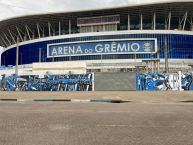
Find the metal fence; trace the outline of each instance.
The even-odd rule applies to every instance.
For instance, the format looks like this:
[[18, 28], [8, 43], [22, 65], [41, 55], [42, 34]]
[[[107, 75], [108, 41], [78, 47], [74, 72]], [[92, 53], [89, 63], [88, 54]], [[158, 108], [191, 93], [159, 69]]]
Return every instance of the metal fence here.
[[[146, 71], [146, 63], [140, 63], [136, 62], [138, 63], [102, 63], [104, 64], [99, 63], [91, 64], [87, 64], [87, 71], [88, 73], [95, 72], [128, 72], [141, 73], [145, 73]], [[180, 71], [183, 73], [193, 72], [193, 69], [190, 65], [189, 67], [189, 63], [174, 63], [169, 62], [169, 73], [174, 73]], [[164, 73], [165, 71], [165, 63], [160, 63], [160, 73]], [[153, 73], [152, 70], [152, 66], [150, 62], [148, 65], [148, 72]], [[143, 66], [143, 68], [138, 68], [135, 66]], [[157, 71], [157, 65], [155, 71], [156, 73]]]

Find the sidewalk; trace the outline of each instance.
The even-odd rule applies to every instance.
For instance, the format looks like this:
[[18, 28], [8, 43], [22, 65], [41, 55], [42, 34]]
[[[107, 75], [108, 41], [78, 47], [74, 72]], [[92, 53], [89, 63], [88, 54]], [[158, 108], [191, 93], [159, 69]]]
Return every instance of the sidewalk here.
[[177, 91], [153, 91], [155, 92], [147, 91], [142, 92], [130, 91], [105, 91], [85, 92], [10, 92], [0, 91], [0, 99], [65, 99], [69, 100], [73, 99], [88, 100], [115, 100], [130, 101], [134, 103], [168, 103], [186, 101], [193, 101], [193, 91], [181, 91], [183, 92]]

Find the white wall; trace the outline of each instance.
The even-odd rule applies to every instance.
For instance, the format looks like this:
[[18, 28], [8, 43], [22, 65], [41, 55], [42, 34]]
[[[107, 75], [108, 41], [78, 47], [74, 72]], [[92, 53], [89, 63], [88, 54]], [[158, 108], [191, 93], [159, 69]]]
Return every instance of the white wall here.
[[49, 72], [49, 74], [68, 74], [70, 72], [73, 74], [85, 74], [86, 72], [86, 67], [87, 67], [85, 62], [79, 62], [81, 61], [76, 62], [72, 61], [73, 62], [55, 62], [39, 63], [33, 63], [33, 75], [42, 75], [47, 73], [45, 72]]
[[[18, 68], [18, 74], [21, 75], [43, 75], [47, 74], [47, 71], [50, 74], [69, 74], [70, 71], [72, 75], [73, 74], [85, 74], [86, 72], [86, 68], [87, 66], [85, 62], [75, 62], [71, 61], [73, 62], [52, 62], [40, 63], [36, 63], [25, 65], [19, 65]], [[1, 76], [2, 74], [6, 74], [6, 76], [11, 76], [9, 75], [15, 74], [15, 67], [14, 65], [14, 69], [10, 70], [8, 69], [4, 70], [0, 70], [0, 79], [1, 81]]]
[[1, 65], [1, 55], [3, 51], [3, 47], [0, 47], [0, 67]]

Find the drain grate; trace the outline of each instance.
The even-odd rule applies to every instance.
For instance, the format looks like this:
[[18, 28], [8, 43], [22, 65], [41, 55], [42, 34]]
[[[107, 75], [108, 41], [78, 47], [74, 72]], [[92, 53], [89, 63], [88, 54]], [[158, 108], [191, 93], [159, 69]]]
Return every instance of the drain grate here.
[[131, 103], [131, 101], [127, 101], [117, 100], [111, 100], [111, 103]]
[[180, 102], [189, 103], [193, 103], [193, 100], [189, 101], [182, 101]]

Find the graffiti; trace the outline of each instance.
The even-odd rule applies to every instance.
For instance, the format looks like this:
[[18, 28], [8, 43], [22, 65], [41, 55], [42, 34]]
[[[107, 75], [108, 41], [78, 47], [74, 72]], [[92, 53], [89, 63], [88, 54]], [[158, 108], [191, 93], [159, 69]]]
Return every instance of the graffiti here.
[[92, 75], [90, 74], [80, 74], [74, 75], [76, 74], [71, 74], [69, 75], [40, 75], [20, 76], [13, 76], [5, 77], [3, 74], [2, 79], [2, 90], [5, 91], [92, 91]]
[[[136, 76], [136, 90], [139, 91], [144, 91], [142, 90], [148, 91], [152, 91], [169, 90], [193, 90], [193, 73], [186, 74], [182, 74], [181, 77], [181, 81], [178, 73], [170, 74], [150, 73], [141, 74], [137, 73]], [[181, 85], [181, 89], [180, 87]]]
[[[72, 74], [66, 75], [68, 74], [63, 74], [61, 75], [39, 75], [17, 76], [10, 76], [6, 77], [4, 74], [2, 77], [2, 88], [0, 88], [4, 91], [92, 91], [93, 89], [93, 81], [92, 74]], [[136, 90], [139, 91], [159, 91], [164, 90], [166, 91], [171, 90], [175, 91], [178, 90], [193, 90], [193, 73], [185, 73], [180, 75], [177, 73], [166, 74], [154, 73], [147, 73], [141, 74], [137, 73], [136, 76]]]

